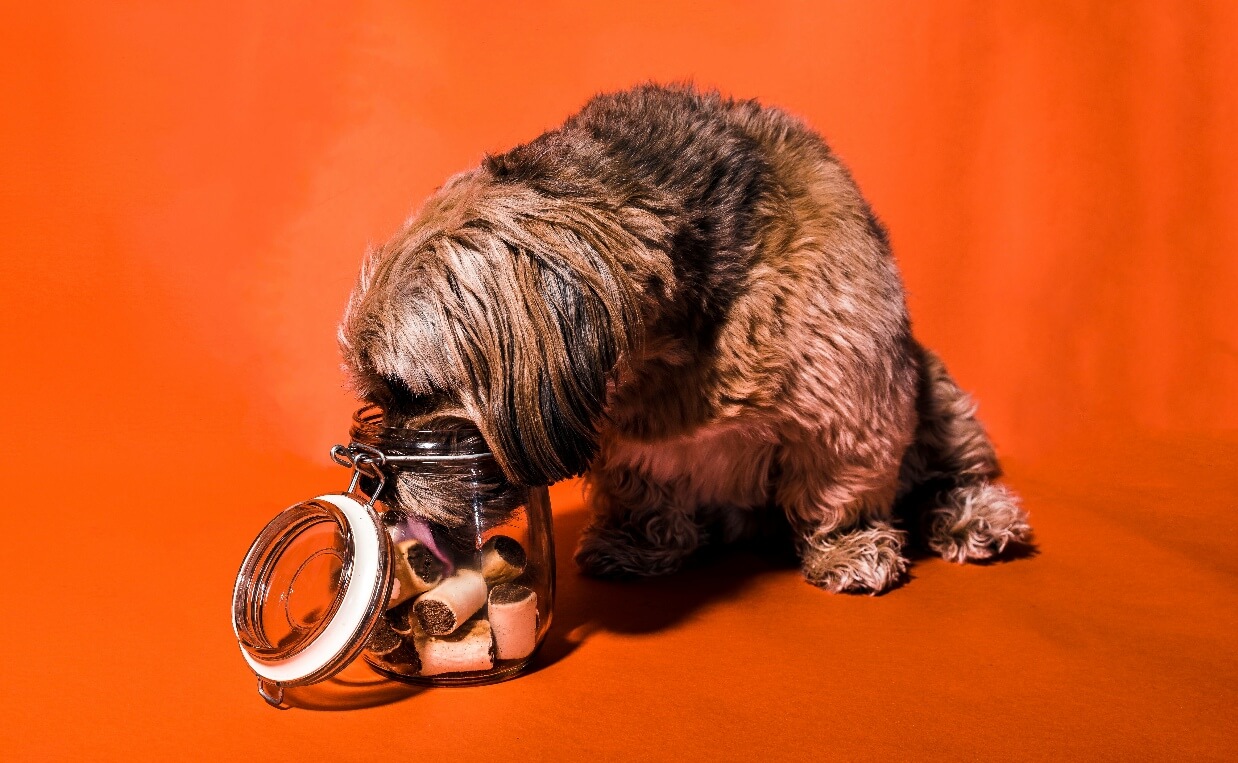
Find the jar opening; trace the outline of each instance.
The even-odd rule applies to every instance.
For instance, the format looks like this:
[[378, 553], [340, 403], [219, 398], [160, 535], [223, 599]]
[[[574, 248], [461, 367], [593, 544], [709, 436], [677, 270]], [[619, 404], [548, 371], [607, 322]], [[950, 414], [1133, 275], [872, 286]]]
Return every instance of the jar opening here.
[[436, 429], [414, 428], [390, 424], [382, 408], [376, 405], [368, 405], [354, 412], [350, 435], [354, 441], [411, 455], [442, 455], [492, 457], [491, 449], [476, 426], [464, 420], [455, 420], [449, 424]]

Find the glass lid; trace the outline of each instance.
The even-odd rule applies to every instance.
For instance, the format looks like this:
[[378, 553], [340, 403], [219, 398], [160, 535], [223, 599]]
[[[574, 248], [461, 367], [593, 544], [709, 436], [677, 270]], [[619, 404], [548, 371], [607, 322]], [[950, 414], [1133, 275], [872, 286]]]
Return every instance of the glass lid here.
[[282, 687], [319, 682], [342, 669], [361, 651], [388, 596], [393, 576], [386, 534], [377, 513], [363, 497], [331, 493], [300, 503], [280, 513], [266, 526], [251, 547], [237, 576], [233, 599], [233, 627], [247, 662], [259, 678]]

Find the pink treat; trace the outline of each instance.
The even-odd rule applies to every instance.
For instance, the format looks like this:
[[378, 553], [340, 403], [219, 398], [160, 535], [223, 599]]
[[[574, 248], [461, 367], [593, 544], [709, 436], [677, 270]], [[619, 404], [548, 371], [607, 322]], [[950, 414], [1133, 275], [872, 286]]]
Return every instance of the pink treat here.
[[529, 657], [536, 648], [539, 619], [536, 593], [522, 585], [504, 583], [490, 590], [488, 611], [498, 659], [523, 659]]

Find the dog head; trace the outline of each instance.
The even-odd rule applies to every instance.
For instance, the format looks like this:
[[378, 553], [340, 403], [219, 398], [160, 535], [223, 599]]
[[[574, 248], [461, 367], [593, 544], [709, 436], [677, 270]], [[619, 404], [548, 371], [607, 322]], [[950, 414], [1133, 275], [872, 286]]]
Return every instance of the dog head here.
[[625, 269], [624, 260], [641, 242], [624, 222], [581, 194], [555, 193], [500, 177], [484, 168], [458, 176], [437, 192], [394, 238], [367, 257], [338, 333], [346, 370], [358, 396], [383, 408], [388, 423], [428, 429], [464, 420], [479, 428], [508, 478], [522, 485], [544, 485], [584, 471], [595, 452], [608, 386], [640, 338], [641, 295]]

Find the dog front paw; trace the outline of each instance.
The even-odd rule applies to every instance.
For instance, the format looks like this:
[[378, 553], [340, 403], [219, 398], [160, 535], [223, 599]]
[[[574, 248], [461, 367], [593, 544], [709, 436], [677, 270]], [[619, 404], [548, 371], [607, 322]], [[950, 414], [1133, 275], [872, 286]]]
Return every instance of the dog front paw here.
[[933, 551], [948, 560], [958, 563], [985, 560], [1000, 554], [1010, 545], [1030, 542], [1031, 531], [1026, 515], [1014, 494], [1001, 485], [986, 482], [958, 487], [944, 494], [942, 504], [927, 513], [927, 543]]
[[[591, 526], [584, 531], [574, 557], [577, 564], [584, 573], [601, 578], [645, 577], [669, 574], [679, 570], [685, 560], [697, 547], [699, 536], [694, 525], [669, 521], [664, 517], [642, 525], [628, 524], [621, 527], [605, 526]], [[658, 525], [662, 532], [650, 532], [650, 524]]]
[[573, 557], [581, 571], [590, 576], [600, 578], [614, 578], [631, 577], [641, 574], [634, 562], [633, 555], [619, 545], [596, 536], [589, 538], [583, 538]]
[[834, 593], [880, 593], [894, 586], [902, 580], [907, 568], [907, 562], [900, 552], [906, 535], [885, 524], [847, 532], [817, 533], [803, 541], [801, 553], [801, 564], [803, 575], [809, 583]]

